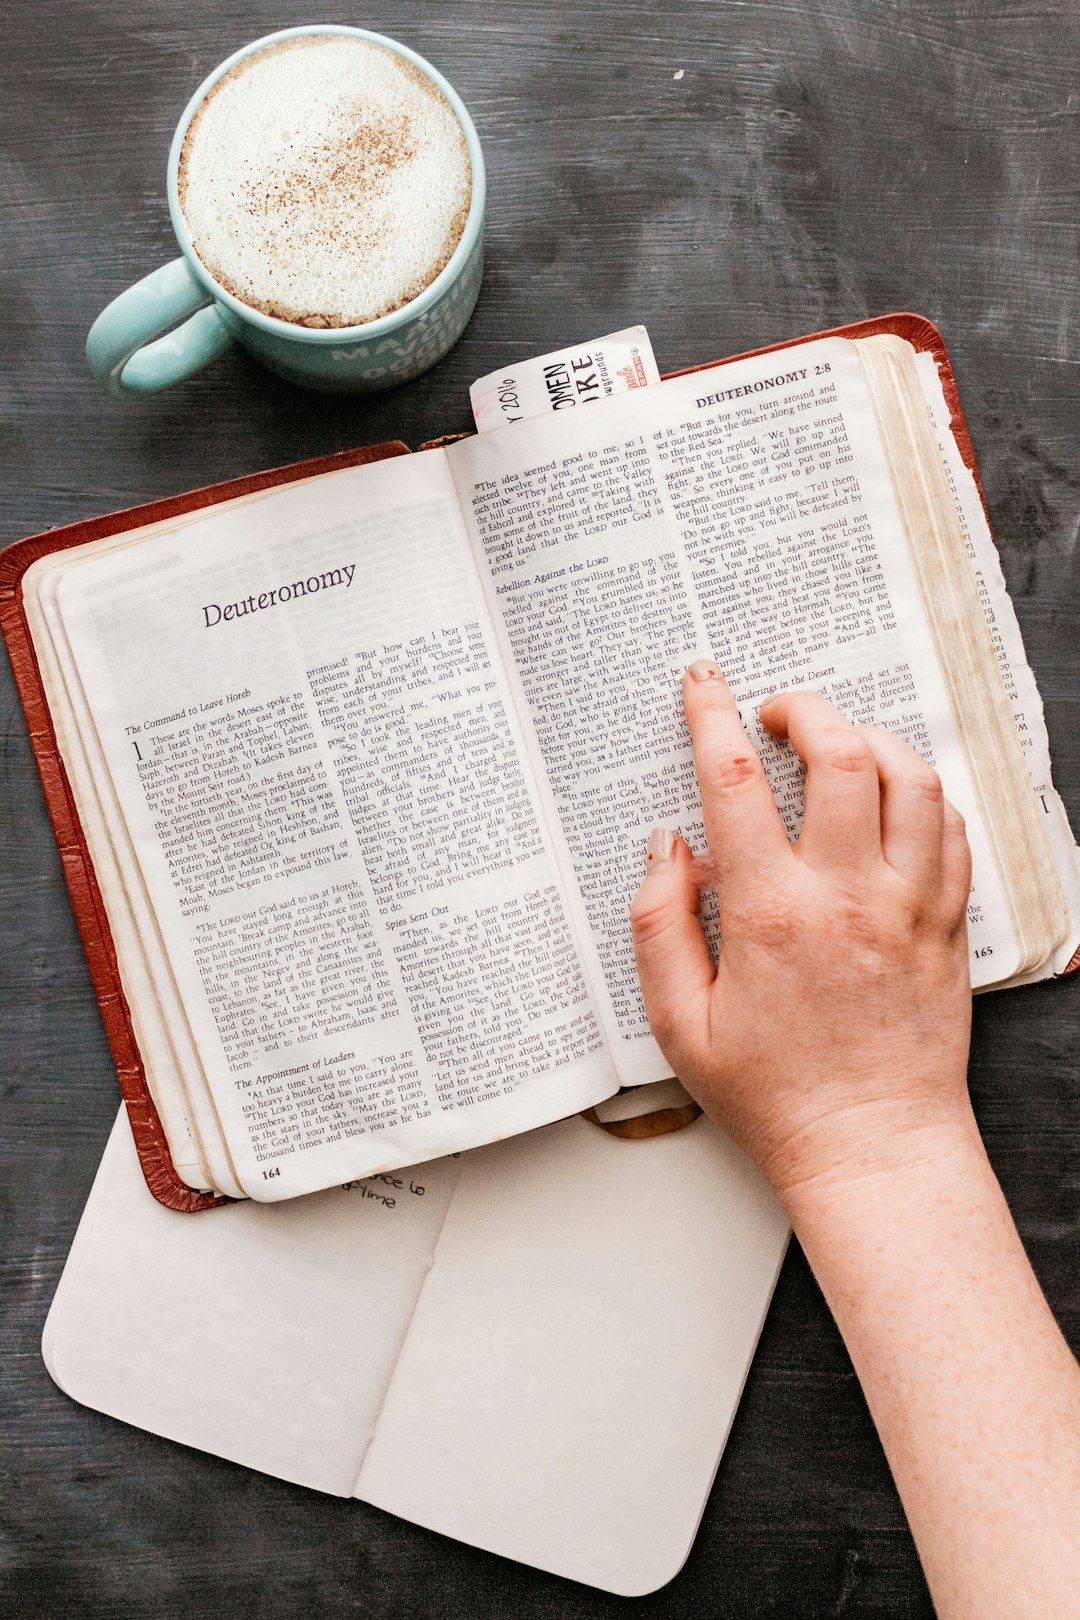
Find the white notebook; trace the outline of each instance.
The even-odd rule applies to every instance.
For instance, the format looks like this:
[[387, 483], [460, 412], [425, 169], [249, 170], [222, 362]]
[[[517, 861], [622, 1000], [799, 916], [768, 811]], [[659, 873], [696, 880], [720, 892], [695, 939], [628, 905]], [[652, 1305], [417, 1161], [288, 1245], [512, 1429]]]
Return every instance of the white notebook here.
[[[70, 1397], [130, 1424], [313, 1489], [361, 1499], [461, 1541], [621, 1595], [644, 1595], [672, 1578], [689, 1551], [724, 1446], [785, 1249], [786, 1218], [753, 1167], [705, 1117], [679, 1132], [642, 1141], [618, 1140], [579, 1117], [464, 1155], [282, 1204], [240, 1204], [196, 1215], [169, 1212], [151, 1199], [122, 1113], [112, 1134], [45, 1328], [43, 1351], [52, 1378]], [[606, 1105], [611, 1113], [641, 1112], [641, 1093]], [[664, 1084], [650, 1089], [658, 1105], [671, 1099]]]

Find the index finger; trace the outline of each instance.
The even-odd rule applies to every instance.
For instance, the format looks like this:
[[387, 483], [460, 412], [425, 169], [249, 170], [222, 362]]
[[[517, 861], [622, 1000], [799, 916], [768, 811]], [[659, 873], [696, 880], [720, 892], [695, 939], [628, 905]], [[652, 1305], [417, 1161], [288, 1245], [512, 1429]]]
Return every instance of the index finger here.
[[687, 670], [683, 686], [684, 707], [693, 745], [695, 767], [699, 782], [707, 843], [723, 925], [724, 905], [742, 905], [774, 886], [778, 864], [793, 860], [787, 836], [761, 761], [744, 728], [732, 692], [714, 662], [700, 659]]

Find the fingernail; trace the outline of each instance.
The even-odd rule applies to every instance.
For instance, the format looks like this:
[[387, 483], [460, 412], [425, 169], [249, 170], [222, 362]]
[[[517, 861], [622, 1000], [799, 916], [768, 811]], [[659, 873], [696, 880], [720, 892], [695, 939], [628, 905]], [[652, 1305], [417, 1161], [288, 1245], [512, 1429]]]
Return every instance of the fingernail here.
[[689, 665], [688, 672], [693, 680], [701, 682], [719, 678], [719, 671], [715, 663], [710, 660], [700, 659]]
[[677, 835], [672, 829], [664, 827], [655, 827], [650, 833], [647, 846], [647, 864], [654, 865], [669, 862], [674, 854]]

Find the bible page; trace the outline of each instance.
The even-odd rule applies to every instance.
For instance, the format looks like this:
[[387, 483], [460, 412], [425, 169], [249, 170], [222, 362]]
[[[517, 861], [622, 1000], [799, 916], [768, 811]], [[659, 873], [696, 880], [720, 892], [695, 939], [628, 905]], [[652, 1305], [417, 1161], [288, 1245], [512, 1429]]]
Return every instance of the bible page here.
[[72, 565], [56, 591], [60, 618], [240, 1184], [250, 1196], [274, 1200], [474, 1145], [574, 1112], [615, 1089], [562, 900], [443, 455], [428, 454], [346, 470], [126, 548]]
[[[646, 836], [654, 824], [673, 825], [701, 850], [704, 830], [680, 698], [682, 671], [696, 656], [715, 658], [731, 685], [792, 837], [802, 821], [802, 767], [790, 746], [773, 743], [756, 720], [760, 700], [785, 686], [816, 687], [854, 721], [875, 721], [909, 741], [939, 770], [948, 796], [966, 818], [974, 863], [968, 943], [973, 984], [994, 982], [1014, 972], [1020, 955], [997, 867], [989, 848], [920, 597], [861, 365], [850, 341], [832, 338], [682, 376], [561, 420], [527, 422], [456, 444], [448, 453], [551, 817], [562, 828], [562, 858], [594, 989], [624, 1084], [654, 1080], [669, 1071], [648, 1030], [633, 960], [627, 909], [642, 874]], [[715, 908], [706, 901], [706, 921], [716, 942]]]

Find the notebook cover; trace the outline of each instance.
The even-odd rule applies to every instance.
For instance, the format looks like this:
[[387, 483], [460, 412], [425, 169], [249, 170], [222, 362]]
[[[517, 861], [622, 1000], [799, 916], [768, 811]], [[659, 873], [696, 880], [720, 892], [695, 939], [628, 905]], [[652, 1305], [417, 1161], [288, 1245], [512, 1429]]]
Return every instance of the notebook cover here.
[[148, 1086], [118, 971], [117, 958], [101, 896], [58, 747], [23, 606], [22, 581], [26, 568], [44, 555], [243, 496], [276, 485], [410, 452], [404, 443], [390, 442], [341, 452], [238, 478], [94, 519], [67, 525], [16, 542], [0, 553], [0, 624], [22, 705], [73, 908], [139, 1156], [149, 1188], [157, 1200], [173, 1210], [193, 1211], [214, 1207], [230, 1200], [193, 1191], [178, 1177]]

